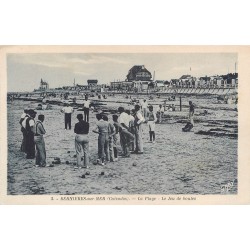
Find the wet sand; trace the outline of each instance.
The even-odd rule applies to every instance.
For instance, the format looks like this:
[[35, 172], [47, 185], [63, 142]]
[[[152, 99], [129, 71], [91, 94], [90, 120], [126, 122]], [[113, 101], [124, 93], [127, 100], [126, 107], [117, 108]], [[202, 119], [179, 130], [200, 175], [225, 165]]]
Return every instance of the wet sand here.
[[[62, 163], [53, 167], [39, 168], [34, 166], [34, 160], [27, 160], [20, 150], [22, 135], [20, 129], [19, 120], [24, 107], [28, 105], [35, 108], [39, 102], [16, 100], [8, 106], [8, 194], [16, 195], [45, 194], [59, 194], [63, 195], [70, 194], [220, 194], [222, 185], [234, 180], [234, 185], [228, 194], [237, 194], [237, 151], [238, 115], [233, 106], [225, 104], [217, 104], [215, 97], [205, 97], [199, 98], [194, 96], [182, 99], [185, 105], [182, 111], [166, 112], [162, 124], [156, 124], [156, 144], [148, 143], [149, 137], [147, 124], [143, 124], [144, 155], [131, 155], [131, 158], [119, 158], [118, 162], [108, 164], [104, 166], [94, 165], [97, 155], [97, 135], [90, 132], [90, 169], [73, 170], [76, 162], [74, 146], [74, 130], [64, 130], [64, 115], [60, 113], [60, 106], [52, 104], [52, 110], [36, 111], [45, 115], [44, 127], [47, 133], [44, 137], [47, 151], [47, 163], [52, 163], [54, 157], [60, 157]], [[188, 112], [187, 104], [189, 99], [193, 100], [196, 105], [195, 127], [189, 132], [185, 133], [181, 131], [185, 125]], [[109, 97], [104, 108], [108, 110], [117, 108], [122, 103], [114, 103], [117, 98]], [[94, 126], [96, 121], [94, 112], [90, 112], [90, 131]], [[72, 117], [72, 128], [77, 121], [76, 115], [83, 111], [75, 111]], [[155, 107], [163, 99], [155, 99], [152, 103]], [[197, 134], [200, 130], [208, 133], [211, 129], [217, 133]], [[119, 101], [128, 102], [125, 98], [119, 96]], [[208, 110], [208, 115], [202, 115], [204, 109]], [[85, 175], [85, 178], [79, 178], [88, 171], [90, 175]], [[126, 108], [132, 108], [127, 104], [122, 104]], [[109, 119], [113, 118], [109, 114]], [[66, 164], [67, 160], [71, 164]]]

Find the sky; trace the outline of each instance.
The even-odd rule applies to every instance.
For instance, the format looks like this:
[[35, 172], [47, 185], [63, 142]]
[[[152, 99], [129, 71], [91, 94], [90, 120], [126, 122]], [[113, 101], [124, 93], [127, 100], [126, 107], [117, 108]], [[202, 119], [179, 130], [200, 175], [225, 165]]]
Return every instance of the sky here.
[[75, 53], [50, 53], [22, 54], [7, 54], [7, 77], [8, 91], [32, 91], [39, 87], [41, 78], [49, 83], [49, 87], [53, 88], [65, 86], [73, 86], [74, 78], [76, 84], [85, 85], [88, 79], [97, 79], [99, 84], [108, 84], [112, 81], [125, 80], [129, 70], [135, 65], [143, 65], [153, 74], [155, 71], [155, 80], [168, 80], [180, 78], [183, 74], [189, 74], [196, 77], [226, 74], [235, 72], [235, 64], [237, 61], [237, 53], [87, 53], [83, 54]]

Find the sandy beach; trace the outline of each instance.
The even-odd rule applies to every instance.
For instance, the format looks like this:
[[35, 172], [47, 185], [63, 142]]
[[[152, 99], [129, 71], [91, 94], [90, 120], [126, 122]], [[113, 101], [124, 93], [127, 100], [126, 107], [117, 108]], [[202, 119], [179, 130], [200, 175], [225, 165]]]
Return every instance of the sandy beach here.
[[[234, 181], [230, 194], [237, 194], [237, 163], [238, 113], [233, 105], [223, 104], [218, 104], [216, 96], [182, 96], [183, 107], [181, 112], [178, 107], [176, 112], [166, 111], [162, 123], [156, 125], [156, 144], [149, 143], [148, 124], [143, 124], [144, 155], [133, 155], [129, 158], [119, 158], [119, 161], [102, 166], [93, 164], [97, 158], [97, 135], [90, 132], [90, 169], [73, 170], [76, 162], [74, 143], [75, 133], [71, 130], [64, 130], [64, 116], [60, 112], [62, 106], [52, 105], [52, 110], [37, 111], [37, 114], [45, 114], [44, 126], [47, 133], [45, 139], [47, 154], [47, 162], [52, 163], [54, 157], [60, 157], [61, 163], [53, 167], [39, 168], [34, 166], [34, 160], [27, 160], [20, 150], [22, 138], [19, 122], [24, 107], [29, 105], [32, 109], [37, 107], [38, 101], [29, 101], [15, 100], [8, 104], [8, 194], [15, 195], [46, 194], [56, 194], [60, 195], [75, 194], [210, 194], [221, 194], [221, 185]], [[121, 106], [132, 109], [123, 94], [115, 97], [108, 97], [103, 108], [107, 110], [114, 110]], [[192, 100], [196, 104], [195, 117], [195, 125], [191, 132], [181, 132], [187, 121], [188, 107], [188, 100]], [[95, 112], [90, 112], [90, 131], [96, 123]], [[72, 127], [77, 122], [76, 115], [84, 112], [75, 110], [72, 119]], [[164, 99], [155, 99], [149, 102], [156, 108]], [[208, 115], [203, 115], [204, 110], [208, 111]], [[118, 100], [125, 103], [117, 103]], [[178, 100], [174, 103], [178, 105]], [[111, 114], [108, 119], [112, 119]], [[86, 178], [81, 178], [83, 174]]]

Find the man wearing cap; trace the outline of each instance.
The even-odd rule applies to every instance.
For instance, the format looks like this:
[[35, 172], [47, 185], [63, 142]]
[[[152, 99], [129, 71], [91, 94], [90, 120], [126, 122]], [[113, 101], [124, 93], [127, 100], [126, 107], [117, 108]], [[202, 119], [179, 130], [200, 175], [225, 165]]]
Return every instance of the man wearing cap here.
[[34, 133], [34, 129], [35, 123], [34, 119], [36, 115], [36, 113], [33, 109], [29, 109], [27, 113], [28, 114], [26, 118], [24, 119], [22, 123], [22, 127], [24, 127], [26, 135], [26, 151], [27, 155], [26, 158], [29, 159], [34, 159], [35, 157], [35, 150]]
[[71, 115], [74, 111], [72, 107], [70, 107], [68, 103], [67, 103], [65, 107], [62, 108], [61, 112], [65, 114], [65, 129], [66, 131], [68, 126], [71, 131]]
[[45, 167], [46, 165], [46, 155], [45, 144], [43, 136], [46, 132], [43, 126], [44, 117], [45, 116], [41, 114], [38, 116], [38, 120], [35, 124], [35, 132], [34, 139], [36, 147], [36, 166], [39, 167]]

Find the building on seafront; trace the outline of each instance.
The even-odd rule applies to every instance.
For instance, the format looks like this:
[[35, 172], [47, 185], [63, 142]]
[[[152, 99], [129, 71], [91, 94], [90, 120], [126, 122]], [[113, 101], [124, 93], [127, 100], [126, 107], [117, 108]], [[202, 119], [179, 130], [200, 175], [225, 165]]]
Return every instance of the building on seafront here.
[[44, 79], [41, 79], [40, 84], [39, 90], [44, 91], [48, 90], [49, 88], [49, 84], [45, 81], [42, 80]]
[[151, 72], [146, 69], [144, 65], [135, 65], [129, 70], [125, 80], [123, 81], [116, 81], [110, 82], [110, 90], [123, 91], [129, 91], [140, 92], [147, 91], [149, 87], [149, 85], [152, 81], [152, 76]]

